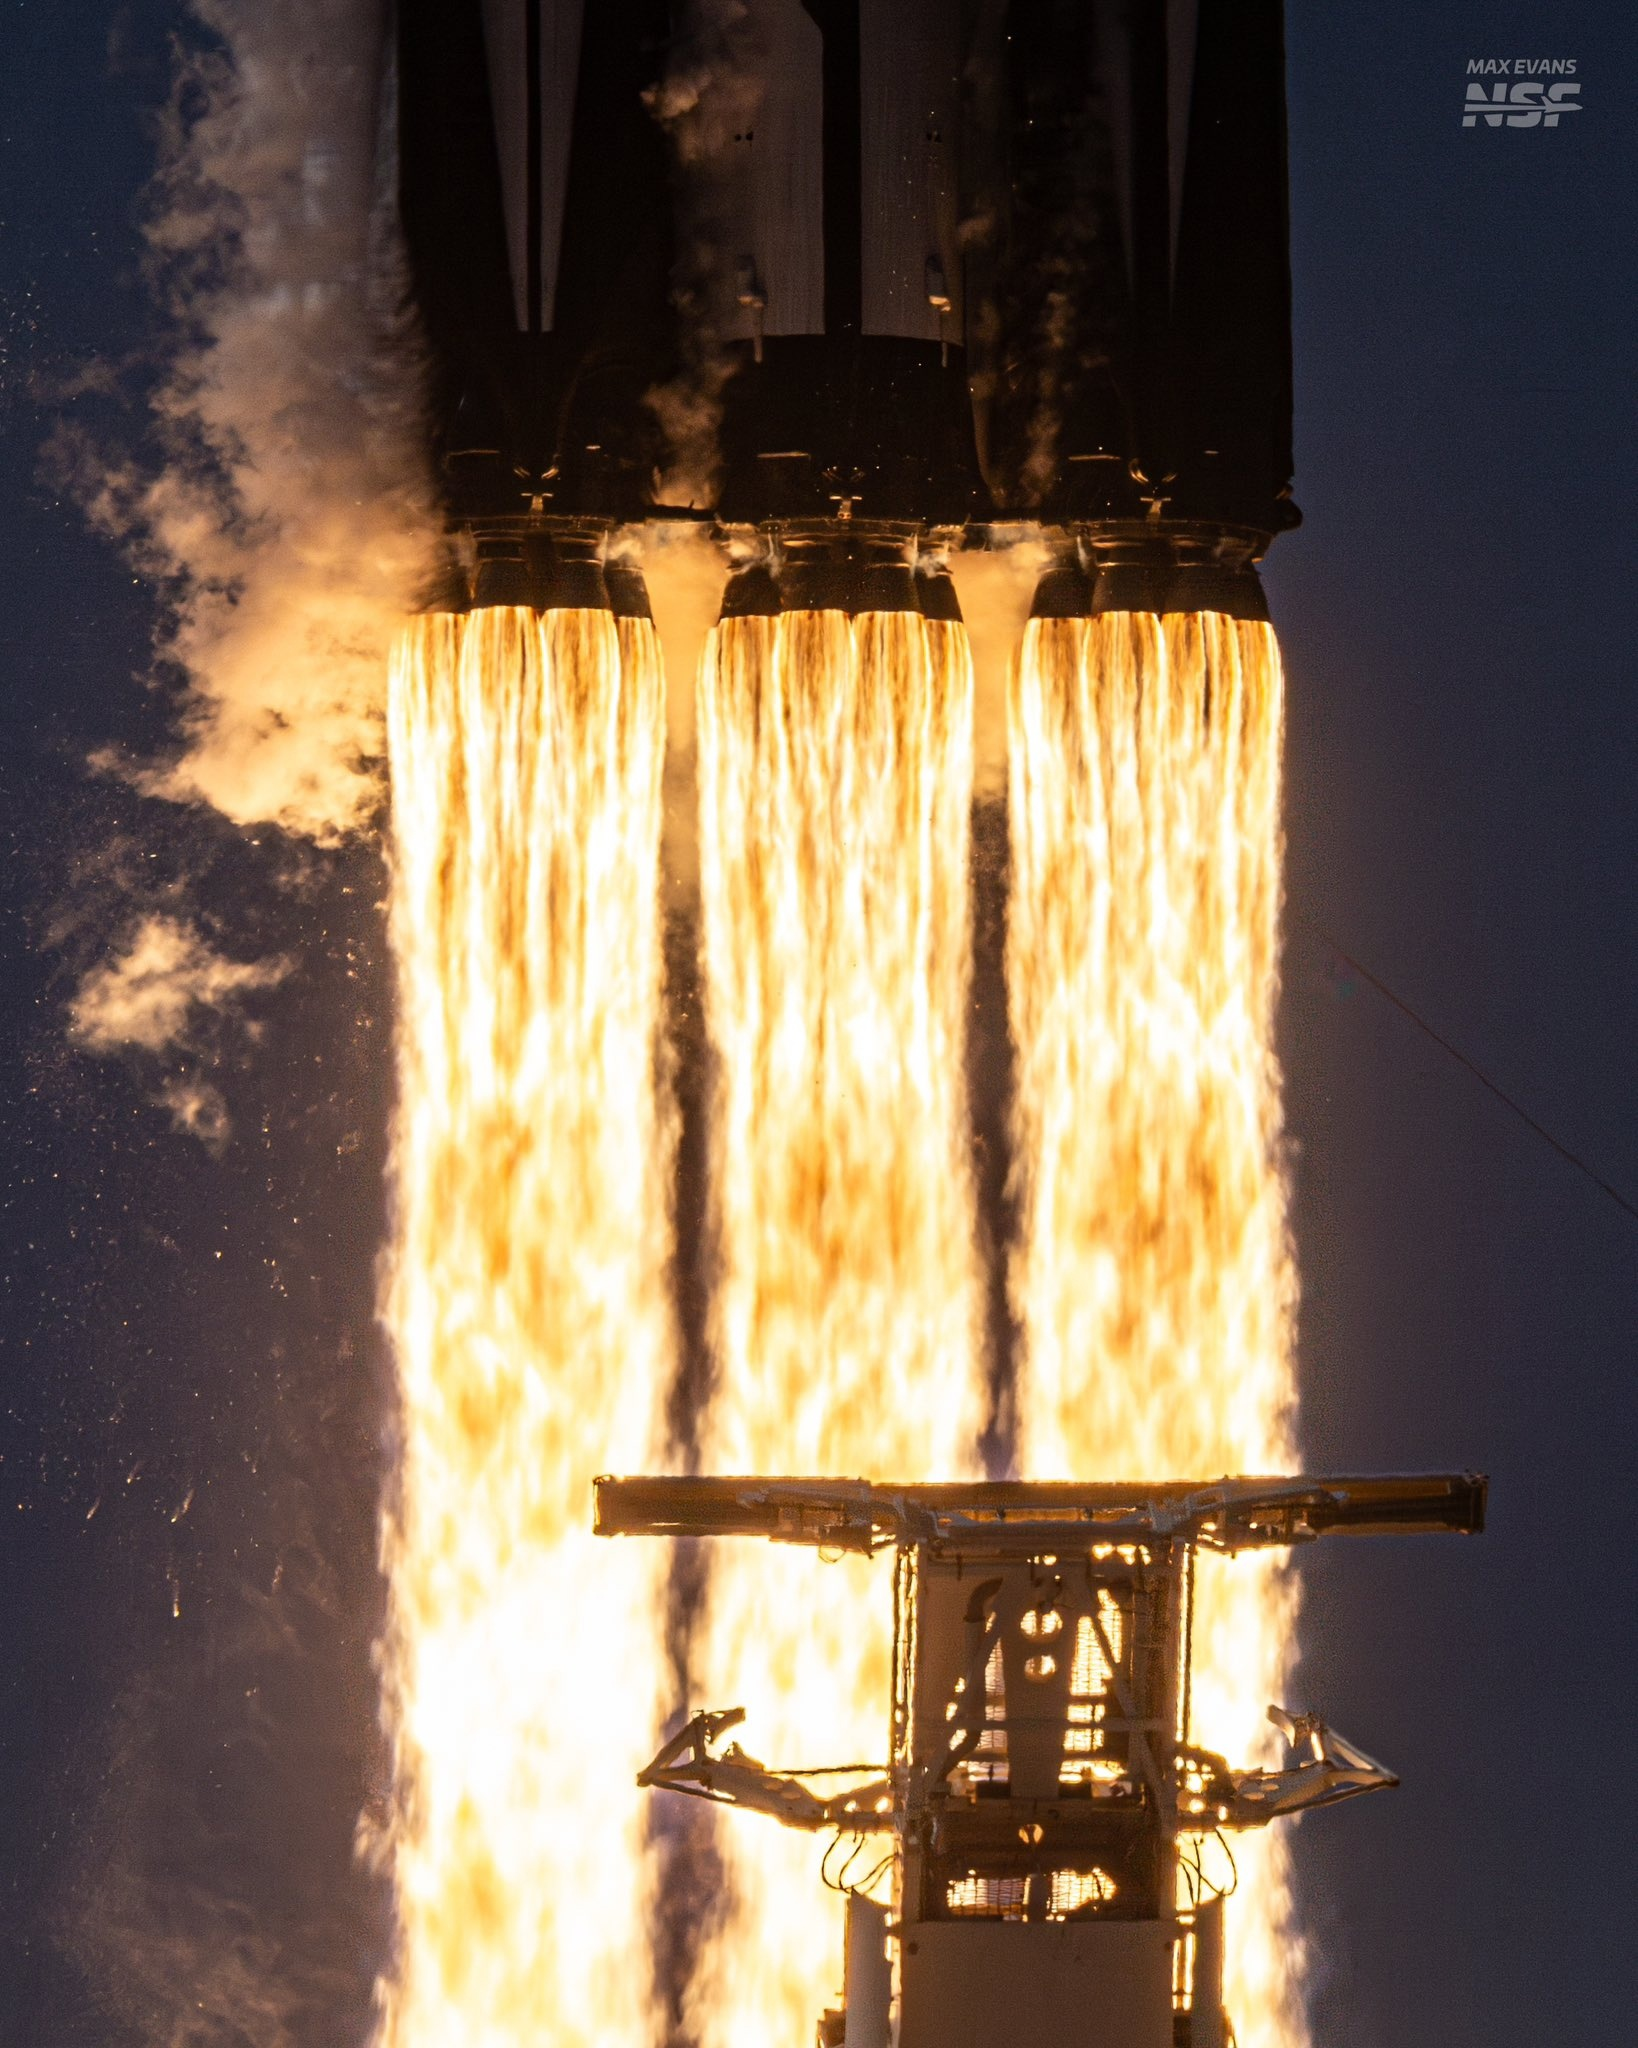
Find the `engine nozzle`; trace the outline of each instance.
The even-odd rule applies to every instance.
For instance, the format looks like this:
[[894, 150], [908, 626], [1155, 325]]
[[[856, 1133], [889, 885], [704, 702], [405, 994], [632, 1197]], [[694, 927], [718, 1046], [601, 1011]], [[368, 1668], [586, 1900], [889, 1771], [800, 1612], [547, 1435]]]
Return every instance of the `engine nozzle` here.
[[1055, 540], [1052, 561], [1038, 582], [1031, 613], [1032, 618], [1088, 617], [1114, 612], [1165, 614], [1208, 612], [1265, 624], [1270, 616], [1257, 568], [1268, 537], [1250, 530], [1199, 522], [1111, 521], [1063, 528]]
[[853, 617], [865, 613], [918, 613], [933, 620], [960, 621], [961, 614], [949, 567], [947, 537], [932, 538], [914, 524], [833, 518], [769, 523], [758, 529], [729, 532], [730, 573], [722, 604], [721, 618], [766, 617], [804, 611], [839, 611]]
[[539, 612], [574, 609], [612, 612], [616, 617], [651, 617], [642, 571], [630, 556], [608, 554], [612, 521], [534, 516], [488, 522], [473, 531], [476, 560], [470, 583], [470, 608], [517, 606]]

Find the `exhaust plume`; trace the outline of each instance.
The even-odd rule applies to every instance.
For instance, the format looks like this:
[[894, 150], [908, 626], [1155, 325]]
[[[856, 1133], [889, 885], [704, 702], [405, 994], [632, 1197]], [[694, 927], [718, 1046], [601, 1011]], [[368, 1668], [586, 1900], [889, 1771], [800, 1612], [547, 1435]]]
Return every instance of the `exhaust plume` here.
[[394, 1139], [395, 1218], [384, 1309], [398, 1363], [399, 1462], [381, 1539], [391, 1598], [381, 1666], [399, 1796], [382, 1848], [395, 1876], [399, 1950], [381, 1988], [381, 2048], [534, 2048], [645, 2048], [652, 2035], [644, 1937], [653, 1880], [633, 1766], [660, 1717], [650, 1648], [660, 1625], [660, 1588], [650, 1559], [596, 1543], [587, 1510], [597, 1472], [638, 1468], [656, 1441], [672, 1360], [666, 1191], [672, 1133], [656, 1077], [663, 985], [657, 878], [664, 715], [661, 651], [652, 626], [593, 611], [495, 608], [418, 620], [395, 657], [392, 683], [393, 939], [399, 974], [399, 1102]]
[[[1283, 694], [1278, 648], [1268, 627], [1208, 614], [1114, 614], [1031, 622], [1012, 697], [1011, 835], [1013, 874], [1007, 965], [1016, 1066], [1015, 1163], [1022, 1226], [1010, 1273], [1015, 1311], [1025, 1339], [1018, 1399], [1024, 1469], [1043, 1479], [1097, 1471], [1196, 1476], [1293, 1470], [1295, 1272], [1287, 1229], [1278, 1069], [1273, 1048], [1281, 853], [1279, 781]], [[1236, 1756], [1268, 1747], [1265, 1703], [1281, 1696], [1292, 1658], [1296, 1589], [1276, 1558], [1201, 1558], [1192, 1687], [1195, 1739]], [[1247, 2040], [1303, 2043], [1285, 1843], [1270, 1832], [1236, 1849], [1242, 1886], [1226, 1964], [1227, 2005]]]
[[[713, 1312], [717, 1383], [703, 1438], [706, 1470], [956, 1476], [970, 1470], [980, 1422], [979, 1305], [972, 1188], [963, 1127], [962, 1049], [969, 978], [967, 831], [971, 783], [971, 668], [962, 628], [899, 612], [850, 618], [830, 610], [723, 621], [709, 642], [699, 690], [700, 843], [707, 1023], [719, 1064], [713, 1135], [714, 1199], [721, 1266]], [[742, 1702], [769, 1755], [809, 1755], [828, 1742], [867, 1759], [886, 1752], [890, 1594], [885, 1575], [847, 1559], [817, 1592], [805, 1560], [746, 1545], [744, 1554], [714, 1558], [698, 1652], [699, 1695]], [[706, 1941], [693, 2001], [701, 2039], [732, 2048], [803, 2037], [836, 1983], [841, 1928], [818, 1900], [812, 1842], [750, 1827], [723, 1831], [732, 1904]]]

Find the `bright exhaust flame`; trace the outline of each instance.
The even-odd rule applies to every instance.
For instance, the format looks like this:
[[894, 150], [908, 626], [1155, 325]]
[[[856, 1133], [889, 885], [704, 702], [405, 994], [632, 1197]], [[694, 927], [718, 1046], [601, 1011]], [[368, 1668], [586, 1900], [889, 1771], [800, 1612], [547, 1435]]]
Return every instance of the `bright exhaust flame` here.
[[[1118, 615], [1030, 624], [1011, 703], [1009, 1001], [1016, 1056], [1016, 1134], [1022, 1216], [1010, 1283], [1026, 1346], [1018, 1394], [1021, 1469], [1030, 1476], [1204, 1477], [1291, 1470], [1293, 1277], [1280, 1164], [1280, 1101], [1272, 1038], [1280, 881], [1279, 765], [1283, 682], [1271, 630], [1210, 615]], [[1268, 1559], [1200, 1560], [1192, 1718], [1195, 1739], [1245, 1762], [1266, 1750], [1265, 1704], [1282, 1697], [1294, 1622], [1294, 1588]], [[1283, 1844], [1273, 1831], [1237, 1840], [1241, 1887], [1230, 1911], [1226, 2001], [1243, 2041], [1292, 2043], [1302, 2039]]]
[[[644, 1932], [651, 1881], [632, 1769], [653, 1735], [660, 1631], [654, 1547], [595, 1543], [586, 1531], [590, 1476], [648, 1464], [669, 1364], [664, 1181], [670, 1142], [652, 1084], [661, 987], [655, 885], [664, 725], [658, 650], [648, 629], [595, 615], [495, 612], [421, 621], [394, 669], [391, 714], [402, 1081], [391, 1314], [404, 1393], [402, 1489], [384, 1539], [393, 1592], [387, 1676], [403, 1798], [393, 1840], [402, 1954], [384, 1998], [383, 2048], [518, 2048], [540, 2040], [644, 2048], [656, 2032]], [[1027, 1344], [1019, 1391], [1020, 1467], [1031, 1476], [1278, 1470], [1289, 1464], [1291, 1301], [1270, 1026], [1276, 973], [1281, 679], [1271, 634], [1219, 619], [1128, 616], [1031, 626], [1012, 701], [1010, 987], [1023, 1223], [1011, 1281]], [[955, 1476], [972, 1471], [979, 1410], [978, 1295], [963, 1088], [972, 686], [963, 633], [910, 616], [799, 614], [723, 624], [708, 647], [698, 699], [703, 946], [717, 1079], [713, 1139], [718, 1383], [701, 1435], [706, 1470]], [[889, 1589], [851, 1558], [816, 1583], [809, 1555], [718, 1546], [694, 1692], [745, 1704], [757, 1747], [774, 1765], [885, 1755]], [[815, 1897], [813, 1840], [754, 1823], [722, 1830], [732, 1902], [707, 1940], [689, 2017], [714, 2048], [803, 2041], [838, 1987], [841, 1920]], [[1194, 1693], [1196, 1738], [1249, 1760], [1289, 1655], [1292, 1592], [1263, 1562], [1203, 1563]], [[1243, 1842], [1227, 1992], [1243, 2038], [1298, 2040], [1283, 1855], [1268, 1835]]]
[[400, 1795], [390, 1843], [401, 1934], [393, 1979], [381, 1987], [383, 2048], [643, 2048], [652, 2040], [644, 1818], [632, 1775], [656, 1728], [659, 1547], [597, 1542], [590, 1533], [592, 1477], [649, 1463], [670, 1354], [665, 1178], [670, 1142], [653, 1083], [662, 985], [656, 887], [665, 704], [653, 630], [596, 613], [489, 610], [418, 620], [395, 657], [390, 700], [394, 870], [391, 924], [400, 977], [400, 1100], [394, 1152], [397, 1208], [387, 1304], [401, 1391], [402, 1467], [382, 1539], [391, 1595], [384, 1673]]
[[[971, 1472], [978, 1424], [977, 1285], [962, 1062], [969, 972], [968, 877], [972, 681], [964, 631], [909, 615], [826, 613], [725, 621], [708, 644], [698, 698], [701, 875], [708, 1020], [718, 1064], [713, 1163], [720, 1262], [714, 1333], [719, 1375], [702, 1451], [706, 1471], [954, 1477]], [[748, 1738], [774, 1766], [887, 1758], [891, 1603], [887, 1573], [850, 1558], [823, 1571], [808, 1554], [733, 1543], [717, 1545], [697, 1695], [746, 1705]], [[810, 2041], [817, 2013], [840, 1989], [841, 1913], [825, 1909], [815, 1881], [819, 1843], [763, 1824], [723, 1828], [733, 1899], [696, 1983], [697, 2019], [712, 2048], [759, 2048]]]

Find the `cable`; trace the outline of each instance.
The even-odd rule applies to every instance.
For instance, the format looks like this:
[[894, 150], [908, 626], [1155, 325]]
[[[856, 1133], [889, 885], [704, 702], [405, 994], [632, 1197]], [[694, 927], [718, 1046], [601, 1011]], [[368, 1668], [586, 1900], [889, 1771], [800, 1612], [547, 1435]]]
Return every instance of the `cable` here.
[[1444, 1036], [1378, 976], [1336, 942], [1315, 920], [1294, 912], [1296, 920], [1307, 925], [1339, 959], [1469, 1073], [1524, 1124], [1632, 1218], [1638, 1221], [1638, 1206], [1602, 1176], [1590, 1164], [1547, 1129], [1481, 1067]]
[[819, 1767], [760, 1766], [772, 1775], [784, 1777], [807, 1778], [834, 1775], [860, 1774], [870, 1776], [886, 1777], [886, 1768], [878, 1763], [850, 1763]]
[[[826, 1847], [821, 1859], [821, 1878], [826, 1888], [844, 1895], [859, 1893], [866, 1894], [893, 1862], [895, 1853], [892, 1848], [861, 1878], [849, 1877], [854, 1865], [864, 1852], [870, 1836], [864, 1831], [856, 1831], [849, 1835], [839, 1830]], [[830, 1868], [832, 1857], [846, 1841], [852, 1844], [838, 1871], [832, 1876]]]
[[1189, 1892], [1191, 1908], [1200, 1910], [1208, 1893], [1215, 1899], [1225, 1899], [1232, 1896], [1238, 1887], [1237, 1863], [1222, 1830], [1218, 1828], [1211, 1832], [1229, 1861], [1230, 1879], [1226, 1887], [1205, 1876], [1203, 1861], [1204, 1836], [1190, 1836], [1186, 1846], [1181, 1840], [1178, 1845], [1179, 1869]]
[[850, 1894], [868, 1897], [872, 1889], [884, 1873], [892, 1867], [894, 1860], [894, 1852], [890, 1851], [862, 1878], [846, 1885], [844, 1889]]
[[[831, 1876], [829, 1868], [832, 1856], [848, 1837], [838, 1830], [826, 1847], [821, 1857], [821, 1879], [827, 1889], [839, 1892], [844, 1890], [843, 1885]], [[855, 1846], [844, 1863], [843, 1868], [857, 1850], [858, 1836], [851, 1837]]]
[[[845, 1831], [838, 1829], [824, 1852], [821, 1861], [821, 1877], [826, 1887], [834, 1891], [845, 1893], [848, 1888], [846, 1880], [848, 1871], [863, 1849], [866, 1837], [861, 1830]], [[851, 1844], [838, 1872], [833, 1876], [830, 1871], [831, 1857], [845, 1844]]]
[[1214, 1836], [1229, 1861], [1231, 1880], [1227, 1890], [1214, 1885], [1210, 1886], [1216, 1893], [1219, 1898], [1226, 1899], [1234, 1895], [1238, 1889], [1238, 1866], [1232, 1850], [1221, 1828], [1214, 1831]]

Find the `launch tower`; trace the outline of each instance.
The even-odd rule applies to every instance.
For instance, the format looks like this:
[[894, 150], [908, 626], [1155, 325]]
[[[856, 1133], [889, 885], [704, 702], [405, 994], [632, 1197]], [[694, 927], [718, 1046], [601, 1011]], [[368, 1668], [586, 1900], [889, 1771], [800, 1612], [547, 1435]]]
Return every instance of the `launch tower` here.
[[[599, 1534], [747, 1537], [894, 1557], [894, 1654], [887, 1765], [829, 1790], [839, 1772], [770, 1770], [724, 1736], [744, 1718], [738, 1710], [699, 1713], [653, 1758], [639, 1782], [763, 1813], [790, 1827], [836, 1833], [848, 1903], [845, 2007], [820, 2021], [821, 2048], [992, 2048], [1007, 2041], [1052, 2041], [1066, 2048], [1227, 2048], [1233, 2037], [1222, 2007], [1224, 1834], [1396, 1784], [1392, 1774], [1314, 1717], [1269, 1709], [1293, 1754], [1285, 1769], [1239, 1768], [1190, 1742], [1190, 1662], [1195, 1556], [1298, 1544], [1336, 1535], [1480, 1531], [1487, 1483], [1475, 1475], [1226, 1479], [1211, 1485], [1012, 1483], [895, 1486], [826, 1479], [602, 1478], [596, 1489]], [[890, 1904], [869, 1899], [890, 1869]]]

